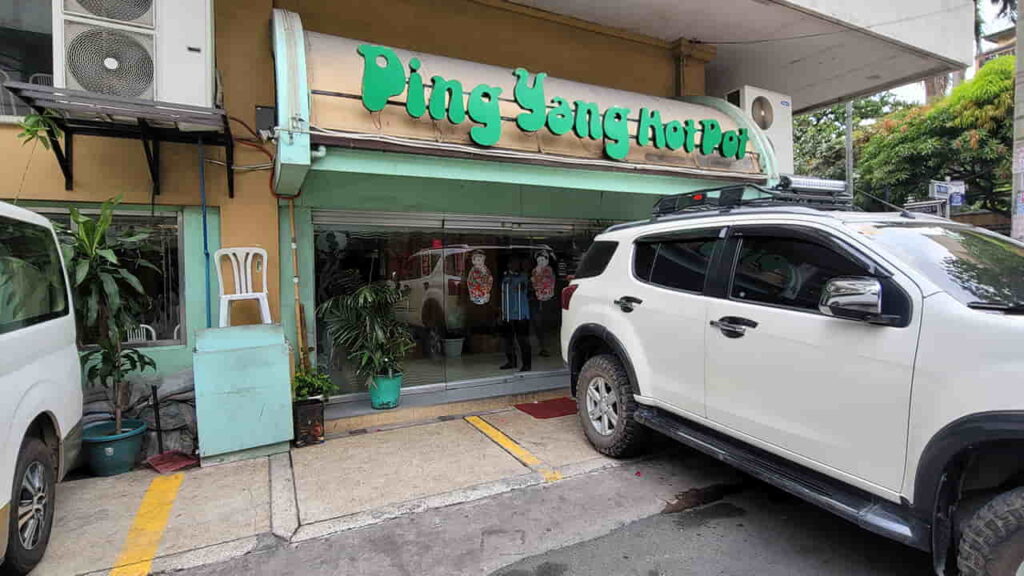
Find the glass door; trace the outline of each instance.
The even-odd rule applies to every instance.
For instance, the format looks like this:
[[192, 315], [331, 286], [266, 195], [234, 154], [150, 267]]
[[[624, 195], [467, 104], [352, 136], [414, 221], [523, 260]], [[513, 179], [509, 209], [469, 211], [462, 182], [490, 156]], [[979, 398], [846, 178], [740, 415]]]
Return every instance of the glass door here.
[[[599, 228], [549, 223], [535, 227], [488, 219], [475, 222], [469, 217], [436, 219], [413, 215], [375, 216], [376, 221], [393, 222], [393, 226], [367, 225], [368, 215], [352, 216], [337, 213], [314, 217], [315, 229], [317, 305], [372, 281], [395, 280], [405, 295], [395, 312], [411, 329], [417, 344], [405, 362], [404, 387], [475, 381], [564, 370], [559, 341], [561, 314], [558, 297]], [[335, 350], [326, 337], [324, 326], [317, 324], [318, 361], [345, 393], [365, 391], [365, 383], [355, 382], [343, 351]]]

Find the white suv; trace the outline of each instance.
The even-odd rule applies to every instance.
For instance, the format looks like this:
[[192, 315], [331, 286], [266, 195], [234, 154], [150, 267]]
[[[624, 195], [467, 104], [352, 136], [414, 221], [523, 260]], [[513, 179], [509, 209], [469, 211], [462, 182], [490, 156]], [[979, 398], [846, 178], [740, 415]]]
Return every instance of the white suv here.
[[877, 533], [932, 553], [936, 573], [1004, 576], [1024, 573], [1024, 244], [984, 230], [921, 214], [854, 212], [846, 200], [751, 186], [737, 186], [670, 197], [660, 202], [652, 220], [613, 227], [598, 237], [583, 259], [576, 280], [563, 291], [562, 343], [586, 436], [599, 451], [620, 457], [644, 448], [646, 431], [653, 429], [718, 458]]
[[0, 202], [0, 573], [26, 574], [41, 560], [48, 542], [54, 514], [55, 485], [77, 457], [81, 442], [82, 394], [80, 370], [76, 345], [76, 332], [71, 295], [56, 237], [48, 220], [34, 213]]

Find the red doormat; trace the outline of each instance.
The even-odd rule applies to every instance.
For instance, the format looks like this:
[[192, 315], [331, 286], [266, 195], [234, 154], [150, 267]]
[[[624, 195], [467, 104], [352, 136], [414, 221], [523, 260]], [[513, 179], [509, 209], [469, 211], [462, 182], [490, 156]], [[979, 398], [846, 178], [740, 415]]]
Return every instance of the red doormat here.
[[538, 419], [544, 419], [555, 418], [575, 414], [577, 411], [576, 401], [572, 398], [566, 397], [552, 399], [538, 402], [518, 404], [514, 407]]

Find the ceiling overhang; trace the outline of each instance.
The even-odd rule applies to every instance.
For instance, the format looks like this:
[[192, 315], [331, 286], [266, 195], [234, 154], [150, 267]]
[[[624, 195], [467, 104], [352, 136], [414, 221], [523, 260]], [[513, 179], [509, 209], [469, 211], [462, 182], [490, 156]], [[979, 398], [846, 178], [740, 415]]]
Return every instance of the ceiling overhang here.
[[889, 0], [867, 0], [838, 3], [825, 0], [717, 0], [713, 5], [699, 0], [637, 0], [626, 3], [613, 0], [512, 0], [504, 4], [547, 12], [551, 15], [622, 32], [622, 37], [653, 43], [670, 44], [682, 38], [716, 47], [717, 54], [707, 67], [707, 94], [718, 97], [742, 85], [750, 85], [790, 95], [796, 111], [812, 109], [966, 67], [973, 59], [973, 2], [969, 0], [894, 3]]

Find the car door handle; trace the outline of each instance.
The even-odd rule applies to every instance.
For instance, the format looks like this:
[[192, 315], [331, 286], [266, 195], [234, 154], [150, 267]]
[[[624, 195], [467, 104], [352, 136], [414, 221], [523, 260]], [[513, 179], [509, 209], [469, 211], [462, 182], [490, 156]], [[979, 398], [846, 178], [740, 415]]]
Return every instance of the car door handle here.
[[745, 335], [747, 328], [753, 329], [758, 326], [758, 322], [742, 317], [726, 316], [716, 320], [712, 320], [710, 323], [711, 326], [717, 328], [728, 338], [739, 338]]
[[634, 306], [642, 304], [643, 300], [630, 296], [623, 296], [613, 301], [615, 305], [619, 306], [622, 311], [628, 313], [634, 311]]

